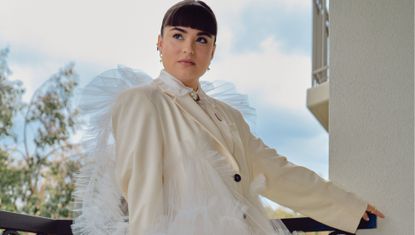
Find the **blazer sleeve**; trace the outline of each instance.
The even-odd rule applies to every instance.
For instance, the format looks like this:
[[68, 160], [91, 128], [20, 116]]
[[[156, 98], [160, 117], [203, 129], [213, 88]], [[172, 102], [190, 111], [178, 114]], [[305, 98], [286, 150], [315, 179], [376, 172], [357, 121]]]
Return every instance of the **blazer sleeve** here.
[[116, 158], [115, 171], [116, 181], [120, 189], [128, 204], [129, 226], [129, 234], [144, 234], [146, 230], [150, 228], [163, 213], [162, 167], [163, 143], [162, 132], [158, 114], [155, 107], [146, 95], [133, 90], [122, 94], [118, 99], [113, 109], [112, 123], [115, 140]]
[[241, 137], [243, 142], [246, 147], [246, 153], [251, 164], [254, 177], [260, 174], [264, 175], [267, 183], [265, 190], [262, 195], [278, 203], [319, 221], [330, 226], [349, 232], [354, 233], [367, 206], [367, 203], [359, 198], [355, 194], [346, 191], [338, 187], [331, 182], [325, 180], [312, 171], [304, 167], [298, 166], [290, 162], [283, 156], [279, 155], [275, 149], [270, 148], [263, 143], [262, 140], [254, 136], [239, 112], [237, 112], [239, 122], [238, 124], [242, 132]]

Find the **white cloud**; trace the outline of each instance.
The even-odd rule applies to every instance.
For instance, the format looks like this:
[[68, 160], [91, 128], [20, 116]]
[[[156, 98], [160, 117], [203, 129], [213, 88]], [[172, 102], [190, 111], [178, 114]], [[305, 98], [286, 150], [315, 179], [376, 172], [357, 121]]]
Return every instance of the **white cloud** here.
[[[26, 97], [30, 95], [33, 90], [66, 62], [75, 61], [78, 68], [92, 64], [97, 68], [108, 68], [121, 64], [141, 69], [152, 75], [157, 75], [161, 67], [156, 49], [156, 41], [163, 14], [176, 0], [159, 0], [145, 1], [131, 0], [109, 1], [90, 0], [86, 1], [80, 0], [63, 1], [47, 0], [26, 1], [22, 0], [0, 0], [0, 48], [2, 43], [11, 45], [11, 55], [14, 48], [26, 48], [33, 53], [38, 53], [50, 58], [34, 65], [10, 61], [10, 66], [14, 73], [14, 78], [23, 80], [28, 90]], [[306, 90], [310, 85], [311, 62], [309, 57], [298, 54], [288, 54], [281, 50], [278, 38], [270, 37], [262, 41], [258, 50], [237, 54], [232, 50], [238, 29], [246, 26], [241, 24], [241, 13], [254, 5], [276, 6], [281, 11], [303, 11], [311, 8], [311, 0], [205, 0], [215, 12], [219, 23], [219, 32], [217, 53], [206, 78], [227, 80], [235, 82], [242, 92], [258, 95], [259, 100], [268, 104], [297, 111], [301, 115], [306, 116], [305, 98]], [[308, 142], [311, 146], [318, 145], [323, 140], [319, 137]], [[81, 75], [85, 71], [77, 70]]]
[[277, 4], [287, 9], [288, 10], [297, 10], [310, 9], [311, 11], [311, 1], [309, 0], [276, 0]]
[[[163, 13], [174, 1], [149, 1], [144, 4], [134, 0], [116, 1], [62, 1], [46, 0], [30, 1], [14, 0], [2, 5], [0, 17], [0, 33], [3, 40], [11, 44], [11, 54], [14, 47], [23, 47], [49, 57], [39, 65], [21, 64], [10, 64], [14, 74], [13, 78], [23, 80], [28, 90], [25, 97], [29, 97], [35, 88], [67, 62], [75, 61], [77, 65], [92, 64], [105, 69], [121, 64], [142, 69], [155, 77], [161, 67], [155, 45]], [[305, 1], [277, 0], [234, 0], [220, 1], [206, 1], [215, 11], [219, 20], [220, 34], [218, 40], [217, 55], [206, 78], [228, 80], [235, 82], [242, 91], [251, 94], [258, 94], [257, 100], [276, 106], [300, 111], [306, 115], [305, 100], [306, 90], [310, 85], [310, 60], [307, 56], [284, 53], [280, 48], [278, 39], [270, 37], [261, 42], [259, 50], [238, 54], [231, 50], [235, 37], [235, 28], [244, 26], [239, 23], [240, 13], [253, 4], [276, 4], [287, 9], [306, 7]], [[82, 75], [83, 71], [77, 70]]]
[[156, 1], [149, 1], [144, 4], [140, 1], [56, 1], [52, 0], [22, 1], [16, 0], [2, 4], [2, 13], [0, 17], [0, 31], [3, 39], [16, 45], [35, 49], [53, 57], [62, 56], [75, 60], [94, 61], [102, 64], [111, 65], [118, 63], [131, 64], [136, 63], [148, 65], [149, 58], [157, 60], [157, 56], [155, 44], [161, 18], [164, 11], [161, 5], [169, 6]]
[[11, 66], [12, 72], [11, 79], [17, 79], [22, 81], [24, 85], [26, 91], [23, 97], [23, 101], [30, 101], [30, 99], [35, 90], [39, 87], [48, 79], [55, 73], [58, 72], [61, 67], [63, 67], [63, 64], [54, 63], [53, 61], [47, 61], [41, 65], [43, 66], [32, 66], [20, 64], [14, 64]]
[[[92, 61], [110, 65], [115, 63], [138, 64], [150, 67], [149, 61], [157, 60], [157, 54], [155, 50], [155, 43], [164, 11], [175, 1], [155, 0], [146, 2], [131, 0], [118, 1], [78, 0], [66, 1], [44, 0], [30, 1], [16, 0], [12, 1], [0, 0], [2, 6], [0, 17], [0, 34], [3, 39], [17, 45], [22, 45], [45, 52], [52, 56], [64, 56], [76, 60]], [[220, 0], [207, 1], [215, 11], [220, 24], [220, 37], [227, 36], [226, 32], [229, 27], [237, 27], [241, 11], [254, 4], [277, 4], [282, 10], [302, 8], [309, 6], [309, 1], [301, 0]]]
[[240, 89], [248, 93], [261, 94], [262, 100], [272, 105], [290, 109], [305, 109], [306, 94], [306, 90], [311, 84], [310, 72], [311, 66], [310, 58], [302, 55], [284, 54], [279, 48], [278, 41], [273, 38], [268, 38], [262, 42], [260, 50], [243, 54], [231, 54], [223, 55], [220, 60], [214, 62], [206, 77], [210, 79], [217, 79], [234, 81]]
[[[10, 43], [12, 48], [22, 46], [50, 56], [50, 63], [57, 59], [82, 63], [96, 63], [108, 68], [120, 64], [141, 68], [155, 76], [161, 67], [155, 45], [163, 13], [174, 1], [148, 1], [144, 4], [140, 1], [131, 0], [119, 1], [84, 1], [80, 0], [66, 1], [45, 0], [31, 1], [15, 0], [3, 2], [0, 17], [0, 30], [3, 40]], [[241, 12], [253, 4], [276, 4], [282, 8], [291, 9], [308, 7], [310, 1], [296, 0], [239, 0], [213, 1], [206, 1], [215, 11], [220, 23], [220, 33], [218, 41], [217, 61], [212, 65], [211, 75], [233, 80], [248, 90], [263, 93], [266, 101], [276, 105], [280, 105], [285, 107], [304, 106], [305, 100], [305, 90], [309, 85], [309, 72], [310, 62], [308, 58], [300, 55], [286, 55], [279, 50], [278, 41], [273, 38], [269, 38], [262, 43], [260, 51], [239, 55], [231, 54], [230, 49], [233, 42], [235, 28], [244, 26], [237, 23]], [[21, 68], [17, 65], [13, 67], [15, 74], [27, 78], [31, 70], [36, 79], [45, 78], [45, 73], [40, 73], [38, 68]], [[49, 71], [55, 71], [61, 65], [54, 65], [54, 69]]]

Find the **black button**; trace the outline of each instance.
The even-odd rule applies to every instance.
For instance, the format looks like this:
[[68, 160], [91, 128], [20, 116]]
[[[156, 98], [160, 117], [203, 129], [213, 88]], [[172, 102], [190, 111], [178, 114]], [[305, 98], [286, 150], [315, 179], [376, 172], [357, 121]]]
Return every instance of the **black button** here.
[[243, 215], [243, 219], [247, 219], [245, 218], [247, 217], [245, 213]]
[[235, 174], [234, 176], [234, 180], [237, 182], [240, 182], [241, 180], [241, 176], [239, 174]]

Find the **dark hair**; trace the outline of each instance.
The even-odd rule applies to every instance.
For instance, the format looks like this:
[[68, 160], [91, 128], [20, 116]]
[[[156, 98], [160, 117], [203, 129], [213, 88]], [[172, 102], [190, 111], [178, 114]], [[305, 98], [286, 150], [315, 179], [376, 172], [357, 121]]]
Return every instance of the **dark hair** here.
[[165, 26], [178, 26], [189, 27], [203, 31], [204, 31], [216, 37], [214, 39], [216, 42], [217, 30], [217, 23], [216, 18], [212, 10], [207, 4], [202, 1], [190, 0], [184, 0], [175, 4], [167, 10], [165, 14], [162, 22], [161, 31], [161, 35], [163, 35], [163, 31]]

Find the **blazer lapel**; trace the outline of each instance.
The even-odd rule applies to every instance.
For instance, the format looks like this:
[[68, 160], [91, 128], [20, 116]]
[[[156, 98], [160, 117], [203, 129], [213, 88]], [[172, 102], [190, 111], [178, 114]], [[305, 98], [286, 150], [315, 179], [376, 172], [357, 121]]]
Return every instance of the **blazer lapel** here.
[[172, 99], [172, 100], [182, 111], [186, 113], [206, 131], [217, 143], [222, 152], [228, 160], [236, 172], [239, 172], [239, 166], [234, 157], [226, 146], [224, 138], [220, 132], [218, 128], [214, 123], [199, 105], [188, 95], [178, 95], [166, 89], [161, 85], [162, 81], [158, 81], [159, 87], [163, 92], [168, 94]]
[[200, 106], [189, 96], [182, 96], [180, 97], [176, 97], [175, 102], [179, 105], [180, 105], [183, 110], [191, 115], [202, 125], [209, 131], [211, 135], [212, 135], [222, 143], [224, 143], [224, 139], [218, 128], [210, 118]]

